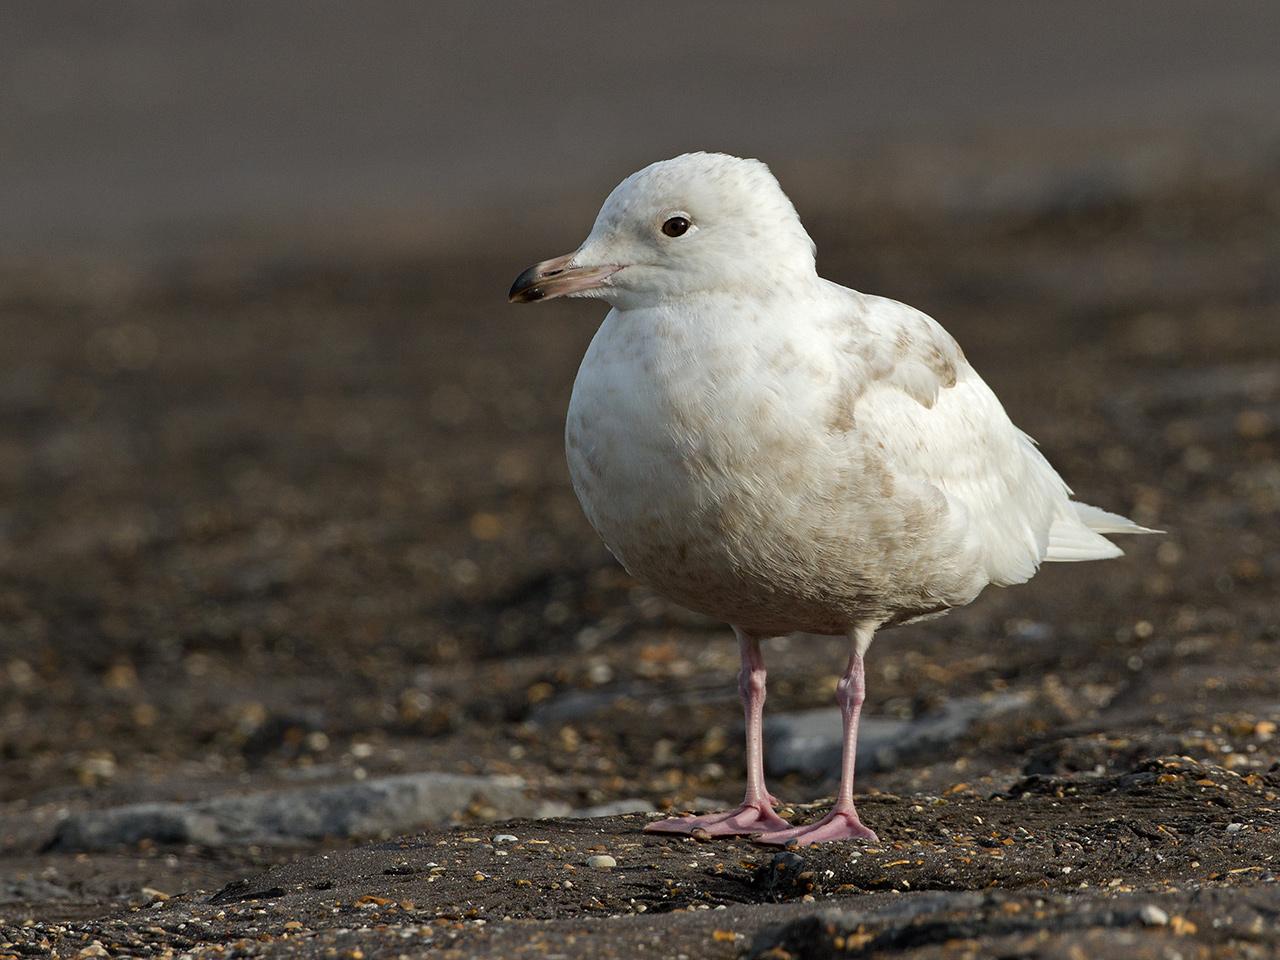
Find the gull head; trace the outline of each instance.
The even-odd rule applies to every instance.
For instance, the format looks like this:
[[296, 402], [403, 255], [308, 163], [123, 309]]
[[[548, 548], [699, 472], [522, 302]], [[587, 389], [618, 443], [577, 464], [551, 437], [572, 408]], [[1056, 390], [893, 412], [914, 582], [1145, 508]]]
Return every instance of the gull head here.
[[815, 279], [815, 248], [790, 201], [764, 162], [713, 153], [690, 153], [650, 165], [623, 180], [607, 198], [586, 240], [574, 252], [533, 265], [516, 279], [508, 296], [512, 302], [529, 302], [560, 297], [600, 298], [624, 310], [711, 292], [764, 296]]

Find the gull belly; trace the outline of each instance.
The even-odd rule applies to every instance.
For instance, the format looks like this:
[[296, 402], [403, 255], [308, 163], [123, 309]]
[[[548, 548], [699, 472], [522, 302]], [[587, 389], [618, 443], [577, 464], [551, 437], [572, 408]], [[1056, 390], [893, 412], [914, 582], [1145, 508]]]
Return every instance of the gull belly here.
[[[687, 607], [765, 636], [796, 631], [839, 634], [866, 620], [905, 623], [970, 601], [988, 581], [964, 524], [940, 489], [896, 472], [874, 421], [857, 417], [850, 398], [866, 391], [856, 367], [831, 339], [832, 330], [847, 328], [860, 306], [839, 289], [797, 303], [745, 304], [727, 296], [709, 296], [690, 304], [610, 312], [578, 370], [567, 419], [565, 449], [575, 490], [589, 520], [616, 557], [636, 578]], [[775, 310], [786, 310], [787, 322], [779, 324]]]

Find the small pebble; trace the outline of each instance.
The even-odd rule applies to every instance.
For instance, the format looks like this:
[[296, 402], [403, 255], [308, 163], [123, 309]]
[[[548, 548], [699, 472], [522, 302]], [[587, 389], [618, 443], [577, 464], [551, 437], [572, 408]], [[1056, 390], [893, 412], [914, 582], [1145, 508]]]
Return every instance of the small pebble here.
[[1236, 833], [1242, 830], [1244, 825], [1238, 822], [1234, 822], [1227, 825], [1226, 830], [1227, 833]]
[[1153, 904], [1144, 904], [1139, 911], [1139, 918], [1144, 925], [1151, 926], [1164, 926], [1168, 924], [1169, 920], [1168, 914], [1161, 908]]
[[586, 865], [592, 868], [599, 869], [609, 869], [616, 866], [617, 862], [615, 858], [606, 854], [599, 854], [589, 857], [586, 862]]
[[492, 836], [491, 842], [496, 843], [514, 843], [518, 841], [518, 837], [514, 835], [506, 833], [503, 833]]

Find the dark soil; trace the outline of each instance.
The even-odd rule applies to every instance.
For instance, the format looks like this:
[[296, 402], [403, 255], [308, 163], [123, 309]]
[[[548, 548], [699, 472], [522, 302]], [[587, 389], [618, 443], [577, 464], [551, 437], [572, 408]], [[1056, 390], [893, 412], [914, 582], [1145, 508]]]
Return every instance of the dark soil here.
[[[1026, 587], [990, 591], [967, 610], [879, 637], [869, 656], [868, 715], [917, 716], [956, 696], [1024, 692], [1028, 706], [980, 725], [951, 747], [860, 779], [860, 810], [883, 841], [780, 853], [741, 841], [702, 842], [642, 835], [643, 816], [490, 823], [483, 807], [459, 812], [462, 825], [364, 845], [348, 839], [290, 848], [137, 847], [106, 853], [42, 852], [65, 811], [419, 770], [522, 775], [540, 795], [578, 807], [639, 798], [665, 809], [734, 799], [741, 789], [741, 722], [735, 695], [736, 648], [726, 628], [670, 606], [619, 571], [581, 517], [562, 466], [561, 422], [575, 368], [601, 312], [583, 303], [510, 310], [502, 300], [512, 276], [547, 249], [465, 250], [445, 258], [337, 258], [324, 262], [194, 261], [142, 278], [10, 270], [0, 286], [0, 574], [0, 952], [16, 955], [372, 956], [821, 957], [837, 955], [1270, 956], [1279, 948], [1280, 714], [1280, 164], [1266, 172], [1232, 180], [1186, 179], [1148, 194], [1066, 189], [1018, 212], [830, 211], [811, 223], [826, 276], [919, 305], [940, 319], [1082, 498], [1169, 532], [1124, 543], [1129, 556], [1103, 564], [1051, 565]], [[770, 646], [770, 713], [828, 705], [843, 661], [838, 640], [798, 638]], [[833, 785], [792, 776], [771, 786], [795, 805], [822, 799]], [[586, 865], [595, 853], [615, 858], [611, 870]]]

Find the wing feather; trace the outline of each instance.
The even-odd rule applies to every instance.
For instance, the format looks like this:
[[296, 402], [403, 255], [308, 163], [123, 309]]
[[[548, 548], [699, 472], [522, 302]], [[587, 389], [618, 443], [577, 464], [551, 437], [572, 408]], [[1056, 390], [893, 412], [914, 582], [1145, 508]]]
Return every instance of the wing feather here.
[[852, 410], [859, 427], [882, 444], [888, 466], [899, 480], [929, 486], [941, 492], [955, 523], [992, 583], [1006, 585], [1029, 580], [1050, 551], [1051, 531], [1056, 529], [1063, 538], [1070, 524], [1115, 549], [1079, 522], [1070, 501], [1070, 489], [1025, 434], [1014, 425], [993, 392], [968, 363], [952, 337], [927, 315], [894, 301], [868, 298], [874, 302], [866, 315], [868, 331], [875, 337], [879, 374], [862, 393]]

